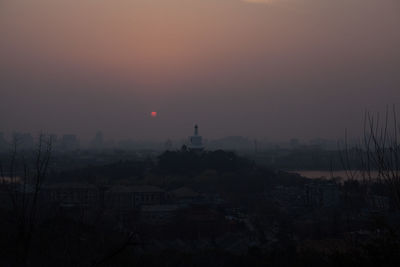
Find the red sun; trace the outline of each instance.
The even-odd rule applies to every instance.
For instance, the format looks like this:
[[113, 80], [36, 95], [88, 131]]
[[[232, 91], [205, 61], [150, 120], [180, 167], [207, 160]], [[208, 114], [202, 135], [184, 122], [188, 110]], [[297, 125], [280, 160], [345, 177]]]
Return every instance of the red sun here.
[[157, 116], [157, 112], [153, 111], [150, 113], [151, 117], [156, 117]]

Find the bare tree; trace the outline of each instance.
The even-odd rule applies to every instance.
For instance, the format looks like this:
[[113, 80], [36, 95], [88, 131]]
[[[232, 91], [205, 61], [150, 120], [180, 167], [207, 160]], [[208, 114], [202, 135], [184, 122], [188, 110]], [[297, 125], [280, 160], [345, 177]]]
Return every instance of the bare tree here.
[[15, 248], [15, 266], [27, 266], [32, 242], [33, 235], [37, 221], [38, 207], [39, 197], [43, 182], [46, 178], [52, 151], [52, 138], [42, 133], [39, 136], [36, 149], [33, 150], [33, 155], [19, 150], [19, 144], [20, 140], [15, 136], [13, 137], [7, 171], [4, 164], [0, 164], [0, 174], [4, 183], [6, 180], [6, 184], [3, 187], [9, 195], [11, 204], [11, 212], [16, 229]]
[[[97, 216], [93, 222], [84, 222], [83, 218], [75, 218], [77, 223], [55, 224], [54, 228], [40, 227], [57, 217], [57, 212], [50, 212], [54, 217], [41, 218], [44, 211], [41, 207], [43, 203], [41, 193], [43, 184], [47, 179], [52, 150], [52, 140], [50, 136], [40, 133], [36, 148], [32, 150], [21, 150], [21, 142], [15, 135], [12, 141], [10, 153], [4, 161], [0, 162], [1, 187], [8, 196], [9, 204], [9, 215], [6, 219], [11, 222], [8, 226], [13, 229], [9, 248], [11, 252], [9, 261], [11, 266], [35, 266], [38, 259], [42, 264], [46, 259], [39, 259], [36, 254], [39, 250], [36, 246], [46, 242], [46, 231], [57, 237], [65, 238], [65, 245], [57, 241], [53, 245], [60, 249], [55, 257], [65, 257], [65, 261], [77, 266], [104, 266], [112, 262], [122, 252], [129, 247], [137, 245], [138, 235], [126, 229], [115, 234], [105, 229], [107, 234], [102, 236], [101, 229], [97, 229], [99, 236], [93, 236], [87, 232], [86, 228], [98, 226], [104, 214], [104, 206], [100, 205]], [[80, 238], [85, 233], [89, 235], [89, 241]], [[107, 235], [107, 240], [113, 237], [113, 242], [105, 242]], [[51, 211], [57, 211], [57, 207], [51, 206]], [[85, 247], [84, 251], [79, 251], [79, 247]], [[98, 242], [90, 245], [84, 242]], [[61, 234], [52, 231], [61, 231]], [[68, 230], [73, 232], [65, 234]]]
[[[372, 184], [370, 182], [381, 182], [385, 184], [390, 191], [390, 195], [393, 199], [393, 203], [396, 209], [400, 209], [400, 151], [397, 118], [396, 106], [393, 106], [392, 109], [387, 108], [384, 115], [374, 114], [365, 111], [363, 135], [360, 139], [357, 145], [350, 148], [347, 142], [347, 132], [345, 135], [345, 140], [341, 147], [340, 159], [345, 170], [348, 180], [354, 180], [358, 177], [363, 178], [359, 181], [364, 185]], [[366, 198], [370, 192], [368, 186], [365, 186], [366, 190]]]

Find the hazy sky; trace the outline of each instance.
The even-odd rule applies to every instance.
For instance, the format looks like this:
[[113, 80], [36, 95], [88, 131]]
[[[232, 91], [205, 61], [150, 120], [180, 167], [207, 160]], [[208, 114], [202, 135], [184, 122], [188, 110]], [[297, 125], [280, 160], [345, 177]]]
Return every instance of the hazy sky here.
[[[400, 104], [400, 0], [394, 0], [0, 0], [0, 131], [44, 131], [58, 133], [76, 133], [86, 138], [93, 136], [97, 130], [102, 130], [107, 137], [146, 139], [160, 139], [185, 137], [191, 133], [194, 123], [198, 123], [202, 134], [209, 138], [236, 135], [270, 139], [323, 137], [334, 138], [342, 135], [345, 128], [356, 129], [362, 126], [362, 114], [365, 109], [380, 111], [388, 104]], [[151, 111], [158, 111], [156, 119], [150, 116]]]

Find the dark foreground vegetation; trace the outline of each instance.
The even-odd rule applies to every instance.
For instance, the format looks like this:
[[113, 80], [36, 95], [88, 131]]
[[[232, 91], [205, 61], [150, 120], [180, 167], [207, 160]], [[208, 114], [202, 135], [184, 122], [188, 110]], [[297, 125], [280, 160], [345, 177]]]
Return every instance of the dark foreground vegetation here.
[[310, 179], [258, 165], [253, 161], [222, 150], [197, 152], [184, 149], [177, 151], [167, 151], [158, 156], [136, 157], [119, 151], [100, 153], [95, 151], [51, 154], [51, 146], [43, 141], [36, 151], [20, 151], [16, 149], [2, 156], [2, 170], [0, 222], [0, 266], [400, 266], [400, 250], [398, 201], [389, 184], [382, 180], [336, 180]]

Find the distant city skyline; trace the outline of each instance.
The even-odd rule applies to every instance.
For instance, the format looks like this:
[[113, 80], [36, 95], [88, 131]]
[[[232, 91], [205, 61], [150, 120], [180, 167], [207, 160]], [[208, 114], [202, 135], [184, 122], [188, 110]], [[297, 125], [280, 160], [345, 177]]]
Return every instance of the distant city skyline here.
[[[70, 131], [66, 133], [60, 133], [41, 131], [34, 132], [24, 131], [0, 131], [0, 137], [9, 142], [12, 140], [15, 135], [22, 136], [22, 135], [31, 137], [35, 140], [42, 134], [50, 136], [59, 140], [64, 136], [75, 136], [84, 143], [88, 145], [94, 145], [94, 142], [99, 142], [100, 139], [102, 143], [103, 142], [108, 142], [112, 141], [114, 142], [127, 140], [131, 140], [137, 142], [154, 142], [158, 143], [163, 142], [170, 140], [178, 140], [182, 141], [187, 139], [187, 135], [190, 135], [190, 133], [184, 133], [180, 136], [174, 137], [163, 136], [159, 138], [142, 138], [134, 135], [125, 137], [119, 137], [111, 136], [106, 134], [102, 131], [97, 131], [92, 133], [92, 135], [84, 136]], [[228, 138], [244, 138], [250, 140], [256, 140], [264, 142], [289, 142], [293, 142], [293, 140], [297, 140], [299, 142], [312, 142], [316, 140], [327, 140], [334, 141], [343, 140], [345, 137], [345, 130], [342, 135], [337, 138], [329, 138], [320, 136], [316, 136], [307, 138], [302, 138], [297, 136], [293, 136], [286, 138], [269, 138], [265, 136], [258, 137], [242, 135], [235, 135], [235, 134], [223, 136], [203, 136], [205, 140], [218, 140]], [[351, 139], [357, 139], [361, 136], [357, 135], [353, 135], [348, 137]], [[101, 137], [98, 135], [101, 134]]]
[[[297, 149], [318, 148], [332, 150], [338, 150], [344, 141], [344, 137], [337, 139], [314, 138], [306, 140], [306, 139], [293, 138], [282, 140], [274, 140], [262, 138], [260, 139], [243, 136], [227, 136], [219, 138], [203, 138], [199, 135], [190, 136], [185, 138], [156, 140], [142, 140], [133, 138], [119, 139], [114, 139], [106, 136], [99, 130], [90, 140], [82, 139], [79, 135], [73, 134], [58, 134], [41, 133], [51, 138], [54, 151], [71, 151], [79, 149], [88, 150], [121, 149], [125, 150], [152, 149], [160, 151], [167, 150], [179, 150], [184, 145], [189, 148], [212, 150], [218, 149], [256, 151], [254, 152], [273, 149]], [[4, 132], [0, 132], [0, 151], [6, 151], [10, 149], [14, 141], [17, 141], [18, 148], [23, 149], [35, 149], [38, 141], [39, 136], [28, 132], [15, 132], [7, 136]], [[359, 144], [359, 139], [355, 138], [349, 137], [347, 141], [350, 146]]]

